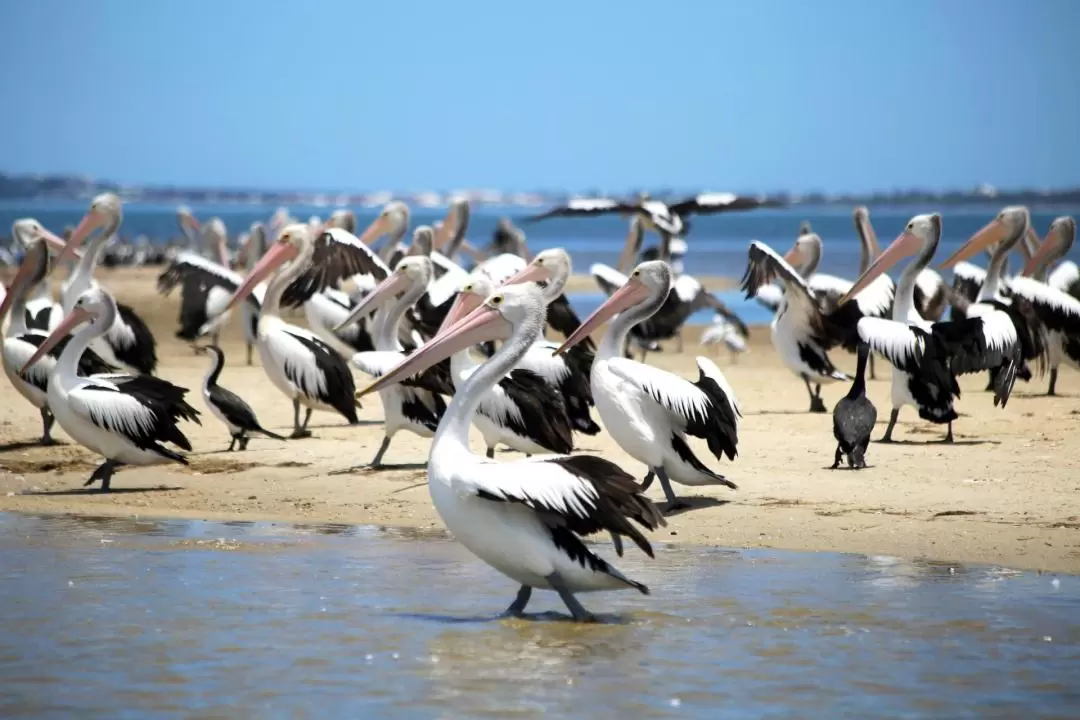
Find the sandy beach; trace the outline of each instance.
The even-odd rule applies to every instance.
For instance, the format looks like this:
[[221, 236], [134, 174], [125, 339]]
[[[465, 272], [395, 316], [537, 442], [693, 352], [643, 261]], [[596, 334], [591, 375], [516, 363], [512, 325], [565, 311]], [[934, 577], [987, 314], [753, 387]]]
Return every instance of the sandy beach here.
[[[835, 448], [829, 415], [809, 415], [803, 384], [782, 366], [771, 345], [767, 328], [754, 328], [751, 351], [733, 364], [724, 350], [717, 360], [738, 394], [743, 411], [738, 460], [719, 467], [740, 489], [675, 487], [694, 500], [694, 509], [675, 515], [655, 539], [660, 542], [854, 552], [1080, 573], [1080, 454], [1074, 449], [1080, 420], [1080, 374], [1062, 367], [1058, 398], [1044, 397], [1046, 378], [1019, 384], [1006, 410], [994, 409], [982, 375], [963, 378], [955, 445], [940, 445], [944, 429], [921, 421], [911, 407], [902, 411], [894, 445], [871, 444], [866, 471], [829, 470]], [[202, 425], [182, 426], [194, 446], [189, 465], [120, 469], [108, 495], [81, 487], [100, 459], [56, 431], [63, 445], [39, 448], [40, 415], [5, 382], [0, 395], [0, 509], [22, 512], [393, 525], [442, 530], [426, 489], [424, 468], [430, 441], [400, 432], [385, 459], [401, 468], [351, 474], [333, 472], [370, 461], [382, 437], [379, 398], [365, 399], [359, 427], [348, 427], [339, 416], [319, 412], [312, 418], [313, 439], [286, 442], [255, 438], [246, 452], [225, 453], [229, 439], [225, 428], [205, 410]], [[204, 411], [199, 388], [208, 363], [172, 336], [177, 326], [179, 297], [160, 298], [154, 288], [155, 269], [100, 271], [98, 279], [145, 317], [158, 339], [159, 375], [191, 389], [191, 404]], [[291, 407], [256, 366], [247, 368], [236, 317], [221, 341], [230, 359], [220, 383], [242, 394], [270, 429], [291, 429]], [[671, 343], [650, 362], [688, 377], [696, 377], [697, 329], [687, 329], [683, 355]], [[601, 454], [640, 477], [645, 469], [622, 452], [606, 434], [577, 438], [578, 451]], [[880, 437], [889, 413], [889, 368], [881, 361], [868, 392], [878, 408]], [[848, 390], [835, 383], [823, 390], [829, 408]], [[854, 356], [839, 350], [832, 355], [841, 369], [854, 370]], [[575, 277], [574, 290], [592, 290], [591, 279]], [[731, 279], [713, 278], [708, 287], [732, 287]], [[662, 499], [658, 485], [649, 492]]]

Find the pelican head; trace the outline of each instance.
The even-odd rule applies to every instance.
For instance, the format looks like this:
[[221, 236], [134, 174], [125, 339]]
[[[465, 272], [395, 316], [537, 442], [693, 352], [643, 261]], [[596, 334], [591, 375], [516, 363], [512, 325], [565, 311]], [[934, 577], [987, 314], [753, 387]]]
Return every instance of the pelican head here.
[[1012, 249], [1024, 236], [1030, 225], [1030, 214], [1025, 206], [1010, 206], [1001, 210], [996, 217], [975, 234], [939, 266], [943, 269], [952, 267], [959, 262], [970, 258], [982, 251], [1003, 245], [1008, 249]]
[[413, 238], [409, 250], [410, 255], [417, 255], [430, 256], [434, 248], [436, 234], [434, 229], [430, 226], [426, 225], [416, 227], [413, 233]]
[[433, 266], [429, 257], [422, 255], [404, 257], [397, 265], [394, 270], [365, 297], [334, 330], [334, 333], [350, 325], [373, 310], [402, 295], [418, 291], [417, 296], [426, 289], [433, 276]]
[[791, 249], [787, 252], [784, 258], [790, 265], [800, 271], [800, 274], [809, 275], [815, 270], [820, 261], [823, 250], [823, 242], [820, 236], [813, 232], [806, 232], [799, 235]]
[[483, 303], [445, 333], [437, 335], [387, 373], [356, 394], [358, 398], [423, 371], [456, 353], [478, 344], [507, 337], [515, 331], [527, 326], [538, 337], [543, 327], [545, 306], [542, 289], [534, 282], [500, 288], [488, 297]]
[[1024, 266], [1023, 275], [1030, 276], [1038, 272], [1044, 267], [1055, 260], [1065, 256], [1070, 250], [1075, 242], [1076, 230], [1076, 220], [1070, 216], [1062, 216], [1057, 218], [1051, 223], [1048, 234], [1037, 250]]
[[287, 262], [295, 260], [309, 251], [313, 243], [310, 227], [305, 223], [292, 223], [282, 228], [276, 240], [250, 271], [242, 284], [232, 296], [223, 312], [230, 310], [246, 298], [262, 282]]
[[73, 232], [63, 251], [58, 258], [58, 264], [62, 264], [65, 260], [74, 255], [76, 249], [97, 229], [103, 229], [103, 235], [110, 236], [116, 232], [122, 220], [122, 203], [119, 197], [113, 193], [104, 193], [93, 198], [89, 209]]
[[23, 373], [77, 327], [89, 320], [96, 336], [105, 334], [115, 321], [117, 311], [116, 303], [106, 290], [99, 287], [92, 287], [81, 294], [70, 312], [19, 370], [19, 374]]
[[585, 320], [555, 352], [556, 355], [563, 353], [589, 336], [592, 331], [618, 314], [631, 308], [658, 305], [665, 301], [671, 289], [673, 274], [669, 265], [663, 261], [657, 260], [643, 262], [632, 271], [628, 280]]
[[439, 328], [436, 336], [440, 336], [451, 329], [461, 320], [482, 304], [484, 300], [494, 292], [496, 288], [495, 284], [488, 275], [478, 270], [474, 270], [459, 290], [450, 309]]
[[857, 280], [850, 290], [842, 297], [839, 304], [842, 304], [850, 300], [879, 276], [905, 258], [921, 254], [931, 256], [940, 240], [941, 230], [941, 217], [938, 213], [915, 215], [901, 233], [870, 265]]
[[504, 286], [528, 282], [547, 283], [551, 288], [551, 292], [557, 295], [561, 293], [572, 272], [572, 262], [569, 254], [564, 248], [550, 248], [542, 251], [535, 256], [522, 271], [505, 281]]
[[455, 196], [450, 200], [448, 212], [437, 232], [435, 238], [435, 248], [441, 250], [449, 244], [449, 251], [451, 255], [457, 250], [467, 231], [471, 211], [468, 198], [464, 196]]
[[39, 241], [43, 241], [52, 252], [58, 254], [62, 253], [66, 246], [65, 241], [42, 226], [35, 218], [23, 218], [15, 221], [12, 227], [12, 236], [22, 247], [27, 248]]
[[190, 237], [201, 230], [201, 226], [199, 222], [195, 217], [191, 209], [187, 205], [182, 205], [177, 208], [177, 221], [185, 237]]
[[334, 211], [326, 223], [326, 227], [335, 227], [343, 229], [355, 235], [356, 227], [356, 217], [353, 211], [345, 208], [341, 208]]
[[[7, 292], [0, 303], [0, 323], [6, 317], [11, 307], [17, 299], [24, 297], [28, 292], [45, 278], [48, 273], [49, 265], [49, 251], [46, 241], [39, 239], [27, 240], [25, 253], [18, 270]], [[15, 221], [17, 226], [22, 221]]]
[[407, 205], [400, 201], [394, 201], [385, 205], [381, 212], [362, 234], [359, 239], [362, 243], [370, 245], [385, 233], [394, 236], [403, 235], [409, 223], [409, 210]]

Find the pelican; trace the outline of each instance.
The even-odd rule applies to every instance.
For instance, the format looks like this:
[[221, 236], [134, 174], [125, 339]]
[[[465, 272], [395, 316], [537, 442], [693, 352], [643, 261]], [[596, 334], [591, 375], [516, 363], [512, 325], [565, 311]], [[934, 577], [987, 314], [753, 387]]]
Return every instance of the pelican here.
[[864, 316], [856, 322], [855, 330], [861, 340], [892, 363], [892, 413], [882, 442], [892, 442], [892, 435], [901, 406], [914, 405], [923, 419], [949, 426], [944, 442], [953, 442], [952, 423], [957, 417], [952, 398], [960, 396], [955, 374], [1002, 368], [995, 392], [995, 405], [1006, 403], [1014, 379], [1019, 350], [1016, 328], [1008, 314], [997, 310], [963, 321], [929, 322], [915, 310], [914, 293], [918, 275], [931, 261], [941, 238], [941, 215], [935, 214], [914, 216], [899, 236], [870, 266], [841, 301], [841, 307], [877, 277], [905, 257], [915, 256], [902, 273], [896, 287], [892, 320]]
[[[356, 306], [343, 323], [352, 323], [364, 316], [374, 308], [378, 308], [375, 323], [375, 351], [355, 353], [351, 360], [352, 364], [372, 377], [378, 377], [390, 370], [406, 357], [399, 339], [399, 324], [404, 313], [424, 294], [433, 273], [431, 261], [425, 256], [404, 257], [392, 273], [384, 280]], [[428, 384], [429, 389], [404, 385], [392, 385], [381, 390], [379, 394], [384, 409], [384, 437], [369, 468], [382, 468], [382, 460], [395, 434], [401, 430], [407, 430], [421, 437], [433, 437], [446, 408], [440, 393], [451, 394], [452, 388], [447, 381], [440, 384]]]
[[598, 308], [556, 352], [563, 353], [609, 319], [611, 323], [598, 349], [591, 373], [591, 383], [596, 406], [605, 427], [622, 449], [649, 468], [642, 488], [647, 488], [655, 477], [659, 478], [670, 511], [684, 505], [673, 492], [671, 481], [690, 486], [721, 485], [737, 490], [736, 484], [707, 467], [696, 457], [686, 441], [687, 434], [707, 440], [711, 452], [719, 459], [725, 454], [732, 461], [737, 453], [737, 431], [740, 412], [736, 396], [721, 371], [707, 358], [697, 357], [699, 380], [692, 383], [671, 373], [622, 357], [621, 351], [630, 328], [650, 316], [663, 306], [672, 284], [670, 267], [664, 261], [648, 261], [637, 266], [626, 283]]
[[[274, 244], [262, 257], [230, 299], [227, 310], [244, 300], [257, 286], [287, 262], [288, 266], [278, 272], [268, 284], [259, 317], [256, 344], [263, 369], [273, 384], [293, 402], [294, 424], [293, 439], [311, 437], [307, 427], [314, 410], [338, 412], [353, 426], [359, 422], [353, 397], [355, 384], [347, 363], [334, 349], [311, 331], [286, 323], [278, 313], [286, 290], [302, 300], [338, 279], [371, 269], [371, 252], [346, 231], [334, 227], [312, 240], [309, 226], [303, 222], [286, 225]], [[300, 406], [306, 407], [304, 422], [300, 422]]]
[[[63, 310], [61, 305], [55, 302], [46, 274], [36, 286], [30, 290], [23, 309], [25, 328], [33, 330], [40, 330], [48, 333], [62, 322]], [[12, 238], [27, 252], [33, 235], [44, 238], [56, 252], [62, 251], [65, 244], [61, 239], [48, 232], [34, 219], [27, 218], [14, 221], [12, 228]]]
[[[1080, 370], [1080, 287], [1076, 284], [1070, 285], [1064, 282], [1065, 273], [1057, 274], [1062, 265], [1050, 275], [1048, 282], [1042, 283], [1036, 278], [1055, 257], [1064, 257], [1075, 242], [1076, 222], [1072, 217], [1062, 216], [1053, 221], [1045, 240], [1025, 266], [1021, 277], [1010, 280], [1010, 290], [1014, 297], [1022, 297], [1029, 301], [1049, 331], [1049, 359], [1050, 377], [1047, 395], [1055, 395], [1059, 367], [1063, 362]], [[1059, 283], [1055, 287], [1055, 274]]]
[[[199, 336], [199, 331], [211, 318], [218, 318], [214, 328], [219, 328], [228, 319], [223, 309], [243, 279], [231, 269], [227, 247], [227, 232], [222, 219], [214, 217], [201, 229], [208, 249], [216, 258], [209, 259], [198, 253], [189, 251], [180, 252], [159, 276], [157, 282], [158, 292], [167, 296], [177, 285], [181, 285], [180, 300], [179, 328], [175, 334], [177, 338], [193, 343]], [[181, 225], [194, 224], [198, 228], [197, 221], [189, 214], [180, 214]], [[219, 330], [215, 329], [212, 335], [212, 343], [219, 344]], [[257, 295], [252, 298], [257, 313]]]
[[285, 438], [263, 428], [259, 422], [252, 408], [239, 396], [218, 384], [218, 380], [225, 364], [225, 353], [216, 345], [196, 346], [196, 353], [210, 355], [212, 360], [203, 383], [203, 399], [209, 409], [229, 430], [231, 441], [227, 451], [232, 452], [238, 443], [241, 451], [246, 450], [252, 433], [258, 433], [272, 439], [285, 440]]
[[468, 434], [473, 415], [484, 394], [512, 369], [543, 332], [545, 311], [543, 293], [534, 282], [502, 288], [484, 304], [365, 389], [361, 394], [379, 390], [481, 342], [510, 337], [456, 392], [434, 438], [428, 461], [428, 484], [434, 506], [454, 537], [482, 560], [522, 586], [506, 614], [522, 615], [534, 588], [556, 591], [576, 621], [594, 620], [574, 594], [602, 590], [635, 589], [647, 595], [648, 587], [627, 577], [587, 547], [579, 536], [604, 531], [628, 537], [652, 558], [653, 551], [646, 537], [632, 522], [652, 531], [666, 522], [628, 474], [606, 459], [592, 456], [558, 456], [499, 462], [477, 456], [469, 451]]
[[48, 404], [60, 425], [75, 441], [106, 458], [85, 484], [101, 480], [101, 491], [108, 491], [114, 470], [123, 465], [152, 465], [170, 461], [187, 464], [184, 456], [166, 447], [164, 443], [171, 443], [187, 451], [191, 451], [191, 444], [177, 425], [181, 419], [199, 423], [199, 413], [183, 399], [188, 390], [151, 375], [108, 375], [80, 376], [77, 372], [80, 359], [94, 337], [102, 337], [112, 328], [118, 314], [116, 304], [111, 295], [102, 288], [91, 288], [80, 296], [62, 322], [37, 349], [19, 372], [25, 372], [75, 328], [79, 328], [61, 354], [49, 378], [47, 394]]
[[[48, 274], [48, 242], [64, 243], [32, 220], [20, 220], [15, 223], [28, 234], [25, 255], [9, 290], [6, 294], [0, 284], [0, 324], [11, 314], [10, 322], [0, 337], [0, 352], [5, 373], [18, 393], [40, 411], [43, 429], [40, 444], [51, 445], [55, 442], [50, 433], [55, 420], [47, 401], [48, 378], [67, 342], [67, 338], [60, 340], [51, 352], [30, 368], [25, 376], [20, 375], [19, 371], [47, 338], [47, 333], [39, 330], [28, 330], [25, 321], [25, 302], [31, 289], [45, 282]], [[110, 372], [115, 369], [108, 366], [91, 350], [87, 350], [79, 360], [79, 369], [84, 373]]]
[[[82, 294], [94, 287], [93, 274], [102, 253], [119, 228], [123, 215], [120, 197], [111, 192], [96, 196], [58, 258], [57, 263], [62, 264], [68, 258], [74, 256], [81, 243], [96, 230], [101, 230], [90, 242], [60, 294], [65, 314], [70, 313]], [[91, 336], [93, 349], [109, 364], [136, 374], [153, 374], [157, 366], [156, 341], [148, 327], [132, 308], [114, 300], [118, 312], [109, 315], [114, 323], [103, 332]]]

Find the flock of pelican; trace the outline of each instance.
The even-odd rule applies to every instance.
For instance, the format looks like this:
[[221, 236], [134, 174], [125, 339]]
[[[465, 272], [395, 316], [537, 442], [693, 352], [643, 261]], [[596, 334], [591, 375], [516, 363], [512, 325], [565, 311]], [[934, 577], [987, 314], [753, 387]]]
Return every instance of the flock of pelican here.
[[[337, 211], [326, 221], [297, 222], [284, 212], [251, 227], [239, 253], [244, 275], [233, 270], [220, 219], [201, 224], [187, 208], [178, 212], [182, 232], [204, 248], [176, 254], [157, 280], [162, 294], [181, 287], [179, 336], [211, 360], [201, 389], [205, 406], [228, 430], [232, 448], [244, 450], [253, 435], [287, 440], [262, 426], [244, 398], [218, 384], [226, 359], [216, 335], [239, 306], [251, 365], [257, 352], [262, 370], [294, 409], [291, 439], [305, 438], [313, 411], [336, 413], [354, 425], [362, 398], [378, 392], [384, 412], [384, 440], [366, 468], [378, 468], [399, 431], [432, 439], [427, 468], [431, 500], [450, 532], [473, 553], [521, 586], [506, 613], [520, 616], [536, 588], [555, 591], [577, 621], [593, 618], [575, 596], [586, 591], [649, 588], [621, 573], [581, 538], [607, 532], [621, 557], [624, 537], [653, 557], [646, 533], [666, 524], [665, 514], [684, 504], [672, 486], [737, 485], [695, 452], [689, 438], [701, 439], [716, 461], [736, 459], [741, 409], [734, 390], [713, 360], [698, 356], [695, 381], [643, 363], [656, 341], [674, 337], [692, 312], [709, 307], [719, 314], [715, 339], [738, 353], [746, 348], [746, 325], [677, 265], [689, 214], [749, 209], [765, 203], [713, 192], [679, 203], [582, 201], [538, 217], [608, 212], [630, 214], [630, 231], [617, 265], [590, 268], [609, 298], [581, 322], [563, 294], [572, 271], [570, 255], [560, 247], [530, 254], [522, 232], [507, 224], [504, 251], [485, 255], [467, 242], [468, 202], [454, 201], [441, 225], [416, 227], [408, 244], [409, 207], [392, 202], [359, 234], [351, 211]], [[865, 396], [865, 375], [875, 354], [892, 365], [892, 411], [884, 441], [891, 440], [899, 409], [912, 404], [927, 421], [953, 426], [958, 374], [987, 371], [996, 404], [1005, 405], [1015, 381], [1049, 369], [1053, 394], [1059, 364], [1080, 365], [1080, 273], [1063, 259], [1076, 237], [1073, 218], [1059, 218], [1039, 242], [1026, 208], [1010, 206], [939, 266], [956, 270], [952, 288], [929, 267], [941, 238], [942, 219], [936, 214], [914, 216], [897, 239], [881, 252], [865, 208], [855, 210], [854, 222], [865, 249], [861, 274], [853, 282], [817, 273], [824, 243], [807, 226], [784, 256], [759, 241], [750, 242], [743, 290], [776, 310], [770, 333], [780, 358], [808, 389], [811, 413], [825, 411], [820, 384], [852, 381], [828, 357], [837, 346], [858, 352], [858, 370], [848, 394], [835, 408], [836, 462], [862, 468], [877, 411]], [[104, 460], [87, 481], [108, 490], [116, 468], [186, 461], [191, 445], [179, 425], [201, 420], [185, 389], [157, 376], [155, 340], [138, 315], [93, 279], [94, 268], [124, 218], [119, 197], [99, 195], [66, 242], [32, 219], [16, 221], [14, 235], [27, 252], [0, 304], [4, 370], [16, 391], [42, 413], [42, 443], [50, 443], [53, 423]], [[626, 453], [646, 467], [642, 483], [606, 458], [574, 453], [575, 435], [601, 433], [601, 426]], [[57, 304], [48, 292], [51, 271], [73, 262]], [[1017, 248], [1026, 254], [1020, 274], [1007, 275], [1005, 258]], [[633, 268], [646, 228], [661, 239]], [[285, 321], [281, 309], [303, 307], [307, 328]], [[643, 494], [655, 478], [666, 496], [663, 509]], [[467, 444], [471, 426], [480, 431], [486, 452], [476, 455]], [[510, 462], [494, 459], [500, 445], [524, 454]], [[984, 272], [967, 262], [984, 250], [992, 256]], [[886, 273], [904, 258], [912, 258], [894, 283]], [[354, 370], [371, 380], [358, 392]], [[605, 323], [608, 327], [597, 345], [590, 338]], [[474, 261], [469, 271], [456, 261], [460, 256]], [[549, 341], [548, 328], [565, 339]]]

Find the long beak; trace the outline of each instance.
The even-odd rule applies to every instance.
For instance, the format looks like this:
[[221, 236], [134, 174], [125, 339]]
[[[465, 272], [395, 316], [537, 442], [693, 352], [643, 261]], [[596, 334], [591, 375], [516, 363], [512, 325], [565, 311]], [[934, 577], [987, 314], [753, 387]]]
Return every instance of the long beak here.
[[543, 267], [532, 263], [530, 263], [521, 271], [505, 281], [503, 286], [521, 284], [528, 282], [545, 282], [551, 280], [551, 275], [549, 271]]
[[938, 266], [942, 269], [949, 268], [964, 260], [972, 257], [982, 251], [991, 248], [1004, 240], [1007, 231], [1005, 226], [1000, 219], [995, 218], [975, 234], [947, 259]]
[[83, 308], [76, 307], [69, 313], [61, 323], [46, 339], [37, 349], [31, 357], [19, 368], [18, 373], [22, 374], [55, 346], [61, 339], [65, 337], [75, 328], [93, 317], [93, 313]]
[[[1038, 247], [1037, 251], [1028, 258], [1022, 271], [1022, 275], [1030, 277], [1044, 265], [1052, 256], [1056, 248], [1055, 238], [1050, 233], [1045, 240]], [[0, 313], [0, 319], [4, 316]]]
[[63, 249], [57, 259], [57, 265], [61, 264], [74, 255], [75, 251], [95, 229], [99, 228], [105, 221], [104, 215], [96, 211], [89, 211], [82, 219], [74, 231]]
[[643, 238], [643, 231], [640, 218], [635, 214], [631, 221], [627, 237], [624, 243], [624, 247], [617, 261], [616, 269], [621, 273], [627, 272], [632, 266], [634, 259], [640, 251]]
[[509, 322], [494, 308], [484, 304], [472, 312], [457, 325], [446, 333], [438, 335], [410, 355], [390, 371], [356, 394], [357, 399], [395, 383], [402, 379], [415, 375], [458, 352], [478, 344], [503, 337], [512, 329]]
[[433, 248], [437, 250], [441, 250], [456, 232], [457, 224], [458, 223], [456, 206], [451, 204], [447, 214], [439, 228], [436, 230], [433, 243]]
[[[21, 295], [37, 270], [41, 257], [35, 261], [28, 253], [24, 258], [0, 305], [0, 323], [6, 317], [14, 301], [15, 297]], [[31, 252], [40, 252], [40, 250], [31, 247]]]
[[222, 313], [229, 311], [251, 294], [255, 287], [282, 265], [296, 256], [297, 250], [291, 243], [279, 242], [274, 245], [259, 261], [230, 299]]
[[905, 231], [898, 236], [882, 254], [877, 257], [855, 283], [852, 287], [841, 299], [838, 304], [842, 305], [854, 297], [878, 277], [901, 260], [917, 253], [921, 248], [922, 244], [918, 237], [911, 233]]
[[368, 226], [359, 238], [360, 242], [367, 245], [371, 244], [380, 237], [387, 231], [387, 216], [381, 214]]
[[384, 280], [363, 299], [333, 331], [337, 332], [370, 313], [372, 309], [380, 306], [385, 302], [408, 289], [409, 281], [405, 274], [398, 272], [394, 272]]
[[44, 240], [50, 251], [58, 256], [62, 255], [66, 248], [67, 244], [64, 240], [45, 228], [41, 228], [36, 234], [40, 239]]
[[471, 292], [459, 292], [436, 334], [436, 337], [440, 337], [454, 329], [455, 325], [472, 312], [483, 303], [483, 298], [475, 293]]
[[624, 311], [647, 300], [651, 293], [648, 287], [636, 279], [632, 278], [616, 291], [581, 324], [552, 355], [560, 355], [589, 336], [592, 331], [619, 313]]
[[803, 254], [796, 245], [790, 249], [784, 256], [784, 260], [790, 265], [797, 270], [804, 264], [805, 258]]

